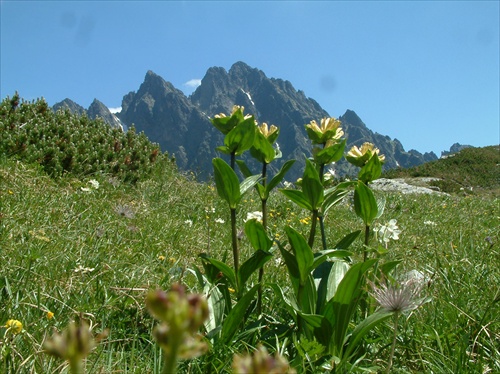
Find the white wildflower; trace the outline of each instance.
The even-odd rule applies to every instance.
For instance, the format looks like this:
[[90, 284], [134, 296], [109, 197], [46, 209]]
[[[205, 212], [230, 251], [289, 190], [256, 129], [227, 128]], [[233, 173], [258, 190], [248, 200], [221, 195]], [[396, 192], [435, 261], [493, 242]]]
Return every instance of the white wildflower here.
[[257, 221], [262, 222], [263, 217], [262, 212], [258, 211], [254, 211], [256, 212], [251, 212], [247, 213], [247, 218], [243, 221], [246, 222], [252, 219], [256, 219]]
[[215, 219], [215, 222], [218, 223], [224, 224], [225, 222], [223, 219], [219, 218]]
[[97, 190], [98, 189], [100, 185], [98, 181], [94, 179], [91, 180], [87, 182], [91, 185], [92, 188]]
[[191, 227], [193, 225], [193, 221], [189, 219], [187, 220], [185, 220], [184, 223], [189, 226]]
[[401, 232], [396, 224], [397, 223], [397, 219], [392, 219], [385, 225], [380, 225], [374, 229], [374, 233], [375, 232], [378, 239], [381, 244], [387, 245], [390, 240], [398, 240]]
[[435, 222], [431, 221], [424, 221], [424, 225], [433, 226], [437, 226], [437, 224]]

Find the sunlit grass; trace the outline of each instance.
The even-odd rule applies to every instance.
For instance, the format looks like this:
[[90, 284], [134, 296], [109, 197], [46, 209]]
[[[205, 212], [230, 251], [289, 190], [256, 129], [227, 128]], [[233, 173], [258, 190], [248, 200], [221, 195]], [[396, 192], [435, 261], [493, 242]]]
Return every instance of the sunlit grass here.
[[[157, 373], [161, 362], [161, 353], [150, 337], [154, 322], [145, 309], [144, 300], [146, 290], [157, 287], [166, 289], [175, 281], [181, 281], [193, 290], [198, 290], [196, 276], [189, 270], [202, 265], [196, 256], [203, 252], [231, 262], [228, 207], [219, 199], [211, 183], [197, 183], [193, 175], [181, 175], [170, 167], [159, 165], [152, 177], [134, 185], [118, 182], [110, 177], [95, 175], [99, 189], [82, 190], [92, 178], [78, 179], [68, 176], [58, 180], [50, 179], [41, 169], [3, 158], [0, 162], [0, 258], [2, 265], [0, 276], [0, 325], [11, 319], [22, 321], [24, 328], [14, 341], [12, 359], [19, 372], [60, 372], [63, 363], [42, 353], [42, 343], [56, 329], [61, 329], [80, 314], [92, 322], [92, 329], [96, 334], [109, 328], [109, 336], [100, 343], [85, 363], [88, 372], [103, 373], [112, 372]], [[381, 223], [395, 218], [402, 232], [399, 240], [390, 243], [387, 258], [402, 260], [398, 271], [419, 270], [428, 277], [428, 291], [433, 300], [409, 315], [401, 323], [393, 372], [483, 373], [500, 371], [500, 356], [498, 348], [500, 326], [499, 299], [499, 199], [489, 196], [474, 196], [403, 195], [386, 193], [386, 207]], [[284, 237], [284, 225], [290, 225], [306, 235], [309, 227], [307, 213], [286, 200], [283, 195], [276, 193], [269, 198], [269, 230], [277, 241]], [[362, 228], [348, 199], [330, 211], [325, 221], [328, 245], [332, 247], [348, 233]], [[288, 278], [283, 264], [277, 256], [266, 265], [266, 281], [286, 284]], [[392, 331], [388, 325], [379, 329], [386, 341], [377, 341], [378, 352], [372, 352], [383, 368], [389, 349]], [[242, 208], [238, 210], [238, 223], [242, 229], [247, 212], [259, 211], [260, 201], [253, 191], [245, 197]], [[221, 371], [229, 369], [231, 354], [239, 350], [237, 346], [214, 351], [211, 360], [220, 363]], [[278, 316], [281, 308], [270, 291], [266, 290], [267, 316]], [[181, 365], [184, 372], [203, 372], [203, 360], [195, 360]], [[244, 237], [241, 241], [242, 257], [248, 256], [252, 249]], [[351, 248], [361, 259], [362, 239], [358, 238]], [[53, 318], [47, 318], [47, 312], [53, 313]]]

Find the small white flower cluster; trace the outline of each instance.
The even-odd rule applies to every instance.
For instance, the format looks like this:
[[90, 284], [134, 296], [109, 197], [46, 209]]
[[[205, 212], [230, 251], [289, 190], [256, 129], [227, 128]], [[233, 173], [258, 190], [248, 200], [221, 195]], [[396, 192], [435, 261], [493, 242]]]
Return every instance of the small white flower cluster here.
[[424, 225], [431, 226], [437, 226], [437, 224], [435, 222], [431, 221], [424, 221]]
[[258, 211], [254, 211], [256, 212], [251, 212], [247, 213], [247, 216], [245, 220], [243, 221], [245, 222], [250, 221], [248, 220], [254, 219], [260, 222], [262, 222], [263, 217], [262, 212]]
[[74, 269], [75, 274], [76, 273], [80, 273], [83, 274], [92, 272], [96, 269], [94, 268], [90, 268], [79, 265], [78, 267]]
[[99, 183], [97, 180], [93, 179], [88, 181], [88, 184], [90, 184], [90, 187], [81, 187], [81, 190], [84, 192], [91, 192], [91, 190], [95, 190], [99, 189], [100, 184]]
[[333, 180], [335, 177], [335, 169], [331, 168], [330, 168], [325, 172], [323, 177], [325, 181]]
[[390, 240], [398, 240], [401, 232], [398, 227], [396, 219], [392, 219], [385, 225], [379, 225], [373, 229], [380, 243], [386, 246]]

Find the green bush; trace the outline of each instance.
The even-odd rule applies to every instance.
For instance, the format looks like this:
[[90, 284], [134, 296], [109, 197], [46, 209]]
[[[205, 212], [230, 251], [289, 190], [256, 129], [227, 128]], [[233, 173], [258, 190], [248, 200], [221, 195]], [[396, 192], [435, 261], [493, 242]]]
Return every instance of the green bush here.
[[0, 151], [10, 157], [15, 157], [23, 162], [39, 164], [51, 177], [59, 177], [66, 173], [81, 176], [100, 174], [107, 174], [128, 182], [136, 182], [150, 174], [155, 163], [164, 157], [158, 145], [150, 142], [143, 133], [137, 134], [132, 126], [126, 133], [108, 125], [101, 119], [92, 120], [85, 116], [73, 114], [68, 110], [53, 112], [44, 99], [28, 102], [20, 100], [16, 92], [12, 99], [8, 97], [0, 103]]

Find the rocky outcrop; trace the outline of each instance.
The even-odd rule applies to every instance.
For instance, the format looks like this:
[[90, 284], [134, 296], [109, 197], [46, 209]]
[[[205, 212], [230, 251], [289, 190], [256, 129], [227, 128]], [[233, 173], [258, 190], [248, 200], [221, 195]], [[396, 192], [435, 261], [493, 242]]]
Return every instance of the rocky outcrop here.
[[374, 190], [382, 191], [387, 192], [397, 192], [403, 194], [436, 194], [447, 195], [449, 194], [441, 192], [438, 188], [429, 185], [428, 182], [438, 181], [438, 178], [417, 178], [405, 179], [401, 178], [389, 179], [381, 178], [374, 181], [371, 185]]

